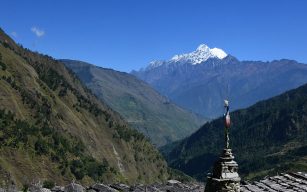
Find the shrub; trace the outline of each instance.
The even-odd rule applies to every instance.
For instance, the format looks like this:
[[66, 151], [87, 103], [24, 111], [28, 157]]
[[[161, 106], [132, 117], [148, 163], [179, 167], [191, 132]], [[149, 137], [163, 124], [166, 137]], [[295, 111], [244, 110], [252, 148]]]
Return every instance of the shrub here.
[[4, 64], [0, 59], [0, 65], [3, 71], [4, 69], [4, 72], [7, 68], [6, 64]]
[[[15, 115], [11, 112], [0, 109], [0, 148], [3, 146], [9, 146], [15, 148], [20, 147], [34, 151], [38, 155], [44, 155], [54, 162], [59, 163], [59, 169], [62, 175], [66, 174], [68, 169], [74, 175], [76, 179], [80, 180], [86, 175], [97, 181], [101, 181], [105, 172], [109, 170], [109, 164], [105, 159], [101, 162], [99, 162], [92, 157], [85, 154], [85, 146], [82, 141], [70, 135], [65, 135], [58, 132], [46, 122], [41, 124], [31, 125], [25, 121], [21, 120], [15, 119]], [[31, 138], [37, 138], [35, 142], [31, 142]], [[46, 181], [46, 186], [51, 184]], [[69, 155], [73, 160], [67, 158]]]
[[45, 141], [41, 138], [39, 137], [35, 144], [35, 151], [40, 155], [49, 153], [48, 152], [48, 146], [46, 142], [47, 141]]
[[76, 179], [81, 180], [85, 175], [84, 165], [82, 161], [80, 160], [74, 160], [71, 162], [70, 169], [72, 173], [73, 173], [76, 178]]
[[23, 184], [22, 190], [23, 192], [27, 192], [29, 188], [29, 185], [27, 184]]
[[43, 183], [43, 188], [46, 188], [51, 189], [55, 186], [55, 182], [50, 180], [45, 180]]

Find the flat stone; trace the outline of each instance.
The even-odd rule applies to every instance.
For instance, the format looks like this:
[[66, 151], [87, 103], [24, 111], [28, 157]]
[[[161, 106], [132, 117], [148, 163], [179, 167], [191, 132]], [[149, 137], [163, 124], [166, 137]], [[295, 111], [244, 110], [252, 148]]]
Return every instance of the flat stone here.
[[171, 184], [182, 183], [180, 181], [174, 180], [168, 180], [169, 181], [166, 183]]
[[290, 173], [288, 174], [283, 174], [276, 176], [267, 178], [251, 184], [242, 185], [241, 190], [241, 192], [270, 192], [307, 192], [307, 183], [302, 174], [304, 177], [304, 173]]

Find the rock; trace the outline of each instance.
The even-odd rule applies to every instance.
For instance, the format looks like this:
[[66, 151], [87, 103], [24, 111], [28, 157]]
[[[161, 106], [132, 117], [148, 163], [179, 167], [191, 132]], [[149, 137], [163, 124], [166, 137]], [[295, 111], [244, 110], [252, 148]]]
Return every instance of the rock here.
[[169, 184], [173, 184], [182, 183], [180, 181], [174, 180], [168, 180], [167, 184], [168, 183]]
[[0, 188], [0, 192], [17, 192], [21, 191], [17, 189], [16, 185], [10, 185], [4, 188]]
[[33, 185], [29, 187], [29, 191], [32, 192], [51, 192], [51, 190], [46, 188], [41, 187], [43, 186], [37, 185]]
[[51, 190], [47, 188], [42, 188], [42, 192], [51, 192]]
[[109, 187], [111, 187], [117, 190], [125, 192], [130, 192], [130, 187], [127, 185], [120, 183], [116, 184], [113, 184]]
[[95, 184], [89, 188], [92, 189], [96, 191], [97, 192], [118, 192], [118, 190], [112, 188], [106, 185], [102, 184]]
[[84, 192], [86, 191], [84, 187], [80, 185], [75, 183], [72, 183], [70, 184], [66, 186], [65, 185], [64, 192]]
[[64, 187], [60, 186], [56, 186], [52, 188], [51, 191], [54, 192], [64, 192]]

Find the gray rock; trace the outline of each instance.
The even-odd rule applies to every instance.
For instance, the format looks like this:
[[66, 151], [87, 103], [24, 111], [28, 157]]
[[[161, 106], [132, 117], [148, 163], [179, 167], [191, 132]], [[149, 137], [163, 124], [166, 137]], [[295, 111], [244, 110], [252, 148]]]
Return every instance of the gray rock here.
[[118, 190], [112, 188], [106, 185], [102, 184], [95, 184], [89, 188], [92, 189], [96, 191], [97, 192], [118, 192]]
[[9, 185], [11, 186], [7, 186], [6, 188], [2, 188], [1, 187], [0, 192], [19, 192], [19, 191], [15, 185]]
[[130, 187], [127, 185], [120, 183], [116, 184], [113, 184], [109, 187], [111, 187], [120, 191], [126, 192], [130, 192]]
[[51, 190], [46, 188], [41, 187], [43, 186], [37, 185], [33, 185], [29, 187], [29, 191], [32, 192], [51, 192]]
[[172, 184], [181, 183], [180, 181], [174, 180], [168, 180], [167, 182], [168, 184]]
[[84, 187], [80, 185], [75, 183], [72, 183], [70, 184], [66, 186], [65, 185], [64, 192], [84, 192], [86, 191]]
[[39, 182], [38, 184], [34, 184], [29, 187], [28, 191], [33, 192], [51, 192], [51, 190], [46, 188], [43, 188], [42, 185], [41, 186]]
[[60, 186], [56, 186], [52, 188], [51, 191], [54, 192], [64, 192], [64, 187]]

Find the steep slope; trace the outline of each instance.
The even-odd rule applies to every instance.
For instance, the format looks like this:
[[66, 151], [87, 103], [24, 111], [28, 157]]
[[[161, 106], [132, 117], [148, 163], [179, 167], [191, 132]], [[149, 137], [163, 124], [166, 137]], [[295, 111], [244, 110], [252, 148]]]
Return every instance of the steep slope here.
[[64, 184], [75, 179], [85, 184], [98, 180], [102, 180], [106, 182], [113, 182], [118, 180], [130, 183], [137, 182], [152, 182], [165, 180], [167, 176], [167, 166], [162, 157], [143, 135], [132, 129], [126, 123], [119, 115], [97, 99], [90, 91], [83, 86], [76, 76], [67, 70], [63, 64], [47, 56], [32, 52], [17, 45], [0, 29], [0, 143], [0, 178], [4, 181], [1, 185], [13, 182], [20, 186], [38, 180], [52, 180], [59, 184]]
[[[274, 174], [278, 172], [293, 171], [307, 171], [307, 114], [307, 83], [305, 85], [268, 100], [260, 102], [246, 109], [236, 111], [231, 113], [232, 121], [232, 127], [230, 131], [231, 137], [231, 145], [239, 165], [239, 171], [245, 179], [251, 179], [264, 176], [268, 174]], [[166, 148], [167, 156], [170, 165], [183, 171], [200, 179], [204, 178], [219, 154], [223, 146], [223, 121], [221, 117], [209, 123], [207, 123], [191, 136]]]
[[185, 137], [191, 134], [205, 122], [205, 120], [199, 116], [197, 116], [177, 106], [164, 97], [159, 94], [146, 83], [129, 74], [99, 67], [84, 62], [69, 60], [61, 60], [68, 68], [72, 69], [88, 88], [102, 100], [109, 104], [110, 107], [122, 115], [127, 122], [133, 127], [140, 131], [151, 139], [153, 143], [159, 146]]
[[239, 61], [234, 57], [225, 53], [221, 50], [222, 54], [217, 54], [209, 48], [202, 45], [195, 51], [191, 53], [178, 56], [167, 61], [160, 61], [152, 62], [148, 67], [137, 72], [133, 70], [132, 74], [145, 81], [151, 85], [162, 94], [167, 96], [177, 104], [194, 112], [209, 118], [215, 118], [222, 113], [222, 105], [220, 101], [226, 98], [233, 101], [232, 105], [234, 110], [247, 107], [261, 100], [275, 96], [283, 92], [297, 87], [307, 82], [307, 65], [290, 60], [278, 60], [270, 62], [252, 61]]

